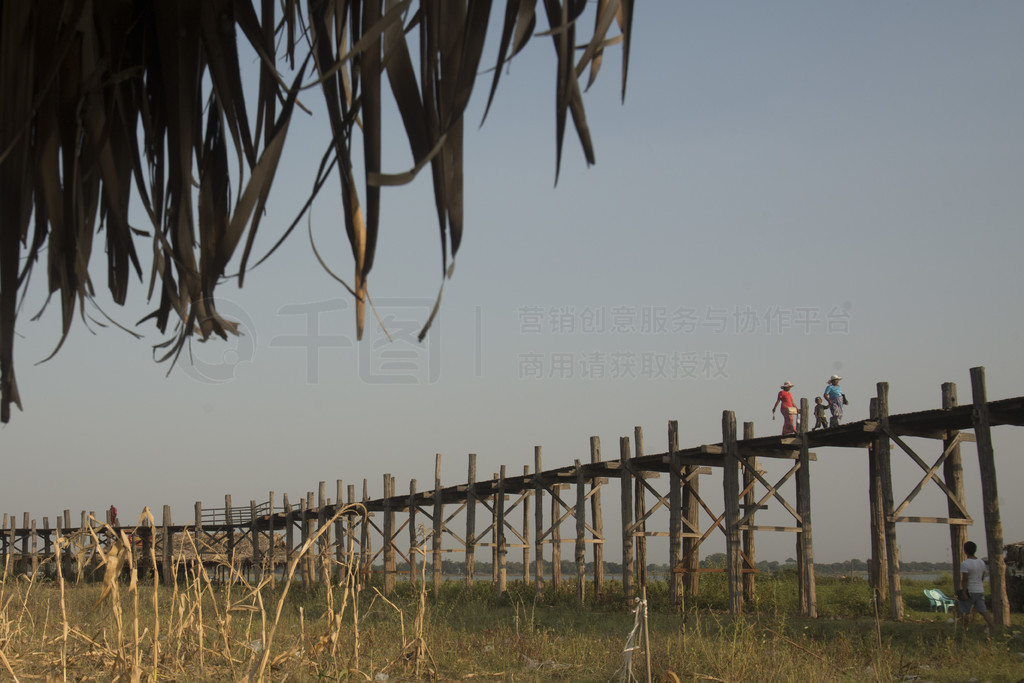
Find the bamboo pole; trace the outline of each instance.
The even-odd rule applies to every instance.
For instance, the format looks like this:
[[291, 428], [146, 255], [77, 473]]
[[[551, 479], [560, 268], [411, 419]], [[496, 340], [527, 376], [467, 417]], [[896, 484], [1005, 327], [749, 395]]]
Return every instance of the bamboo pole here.
[[993, 610], [993, 618], [996, 624], [1005, 627], [1010, 627], [1010, 619], [1005, 580], [1005, 561], [1003, 555], [1003, 534], [999, 507], [997, 479], [986, 392], [984, 367], [970, 368], [973, 403], [973, 420], [981, 477], [983, 508]]

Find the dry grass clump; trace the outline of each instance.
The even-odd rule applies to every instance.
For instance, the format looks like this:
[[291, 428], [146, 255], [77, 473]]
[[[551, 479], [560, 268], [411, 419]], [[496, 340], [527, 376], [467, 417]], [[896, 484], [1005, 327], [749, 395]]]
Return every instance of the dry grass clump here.
[[[66, 680], [100, 674], [112, 680], [263, 680], [307, 657], [305, 616], [300, 613], [299, 638], [293, 638], [292, 620], [285, 608], [296, 570], [325, 532], [343, 515], [364, 515], [361, 505], [343, 507], [293, 554], [277, 590], [271, 587], [272, 577], [268, 571], [256, 582], [247, 581], [242, 571], [244, 552], [228, 565], [222, 556], [207, 564], [189, 560], [201, 556], [193, 533], [182, 533], [170, 570], [174, 580], [163, 590], [156, 579], [142, 583], [139, 578], [140, 560], [155, 567], [157, 555], [151, 545], [148, 558], [141, 558], [130, 533], [104, 525], [86, 528], [92, 543], [59, 536], [54, 553], [37, 571], [17, 576], [6, 562], [0, 582], [0, 666], [14, 681], [21, 677]], [[359, 642], [342, 658], [343, 633], [358, 632], [359, 573], [347, 566], [340, 582], [326, 581], [325, 610], [309, 627], [318, 638], [309, 650], [321, 660], [344, 661], [343, 668], [358, 667]], [[103, 579], [97, 584], [81, 583], [69, 591], [64, 552], [76, 546], [77, 584], [87, 567], [97, 567]], [[336, 574], [328, 553], [319, 554], [323, 576]], [[230, 577], [224, 582], [212, 582], [208, 566]], [[36, 592], [58, 595], [56, 609], [50, 600], [36, 600]], [[155, 526], [148, 508], [141, 515], [139, 525]], [[288, 634], [283, 643], [274, 642], [281, 631]], [[52, 583], [41, 577], [55, 573]]]

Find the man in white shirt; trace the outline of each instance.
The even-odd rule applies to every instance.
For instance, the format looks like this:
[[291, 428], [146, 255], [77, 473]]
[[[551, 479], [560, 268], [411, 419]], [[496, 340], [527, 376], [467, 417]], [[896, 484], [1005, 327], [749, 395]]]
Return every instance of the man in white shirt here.
[[986, 564], [975, 556], [977, 549], [975, 542], [969, 541], [964, 544], [964, 550], [967, 557], [961, 564], [961, 593], [957, 596], [962, 598], [965, 590], [967, 599], [960, 599], [959, 604], [964, 630], [967, 630], [971, 620], [972, 608], [977, 610], [988, 624], [989, 629], [993, 628], [994, 622], [985, 605], [983, 581], [986, 571]]

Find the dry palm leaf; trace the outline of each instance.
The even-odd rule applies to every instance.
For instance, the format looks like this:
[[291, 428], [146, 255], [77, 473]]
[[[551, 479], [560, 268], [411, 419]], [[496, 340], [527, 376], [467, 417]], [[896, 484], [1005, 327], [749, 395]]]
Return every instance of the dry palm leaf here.
[[[159, 345], [161, 359], [176, 359], [192, 337], [236, 334], [236, 324], [217, 313], [215, 291], [235, 258], [241, 286], [302, 89], [319, 88], [326, 104], [330, 141], [309, 199], [294, 222], [276, 241], [271, 253], [308, 208], [334, 168], [338, 173], [345, 231], [353, 253], [357, 332], [361, 335], [380, 226], [381, 186], [409, 183], [429, 165], [442, 250], [441, 285], [450, 274], [463, 235], [463, 118], [479, 73], [493, 0], [78, 0], [0, 1], [0, 421], [9, 421], [11, 403], [21, 407], [14, 366], [16, 318], [32, 272], [44, 256], [49, 299], [60, 302], [62, 330], [55, 352], [68, 336], [77, 306], [82, 317], [96, 293], [90, 270], [94, 250], [106, 254], [106, 286], [119, 306], [128, 299], [130, 280], [143, 278], [142, 252], [149, 241], [149, 316], [162, 333], [173, 324], [174, 336]], [[556, 55], [556, 180], [567, 120], [571, 117], [588, 163], [595, 161], [578, 79], [588, 69], [593, 83], [607, 46], [622, 42], [624, 95], [633, 0], [600, 0], [594, 7], [593, 34], [583, 45], [575, 45], [586, 0], [542, 1]], [[535, 36], [537, 0], [506, 0], [487, 108], [492, 106], [503, 66]], [[412, 169], [395, 173], [382, 169], [382, 112], [386, 96], [397, 106], [412, 156]], [[259, 72], [256, 88], [248, 87], [241, 71], [240, 46], [256, 56]], [[148, 230], [131, 225], [128, 208], [133, 196], [149, 218]], [[420, 337], [437, 313], [436, 305]]]

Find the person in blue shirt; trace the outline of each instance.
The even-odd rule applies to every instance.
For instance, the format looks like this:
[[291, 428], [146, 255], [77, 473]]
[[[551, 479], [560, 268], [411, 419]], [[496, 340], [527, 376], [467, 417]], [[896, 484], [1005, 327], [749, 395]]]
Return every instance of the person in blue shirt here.
[[843, 406], [848, 402], [841, 389], [839, 383], [842, 377], [834, 373], [830, 378], [823, 394], [823, 398], [827, 401], [831, 412], [829, 423], [830, 428], [839, 426], [843, 417]]

